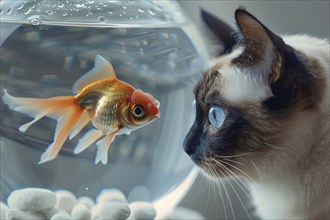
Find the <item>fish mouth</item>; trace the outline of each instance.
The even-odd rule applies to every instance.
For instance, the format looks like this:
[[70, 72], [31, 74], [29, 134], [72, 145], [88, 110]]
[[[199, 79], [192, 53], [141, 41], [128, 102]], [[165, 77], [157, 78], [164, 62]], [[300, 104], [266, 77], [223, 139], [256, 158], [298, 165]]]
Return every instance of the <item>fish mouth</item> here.
[[160, 118], [160, 112], [158, 112], [155, 116], [156, 119]]

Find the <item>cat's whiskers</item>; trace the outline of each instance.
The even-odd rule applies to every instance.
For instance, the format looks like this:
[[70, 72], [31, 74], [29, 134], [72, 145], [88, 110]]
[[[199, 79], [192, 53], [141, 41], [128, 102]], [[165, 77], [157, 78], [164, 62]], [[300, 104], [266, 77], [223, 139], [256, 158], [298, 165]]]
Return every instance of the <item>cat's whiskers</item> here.
[[222, 155], [216, 155], [222, 158], [234, 158], [241, 157], [253, 154], [252, 152], [246, 152], [244, 153], [243, 153], [235, 155], [231, 155], [227, 156], [226, 154], [226, 156]]
[[[223, 200], [222, 191], [226, 195], [228, 202], [230, 201], [224, 184], [217, 173], [217, 171], [214, 166], [213, 166], [211, 162], [208, 163], [211, 171], [215, 179], [213, 179], [214, 183], [216, 186], [218, 190], [221, 195], [223, 202], [225, 214], [226, 219], [228, 219], [227, 207], [225, 201]], [[231, 203], [228, 204], [231, 205]], [[233, 210], [232, 211], [233, 213]]]
[[236, 219], [235, 214], [231, 200], [228, 192], [226, 188], [224, 182], [223, 184], [222, 178], [218, 175], [217, 170], [221, 173], [221, 176], [225, 176], [221, 170], [222, 169], [217, 169], [211, 164], [213, 163], [210, 163], [211, 167], [213, 167], [214, 170], [217, 178], [221, 183], [222, 187], [223, 188], [229, 203], [231, 210], [233, 218], [234, 219]]
[[[204, 208], [204, 213], [205, 211], [208, 212], [209, 210], [213, 210], [214, 207], [216, 203], [214, 195], [213, 198], [211, 206], [208, 205], [209, 203], [210, 194], [211, 190], [214, 191], [213, 189], [215, 188], [214, 184], [210, 179], [207, 172], [205, 170], [209, 168], [206, 166], [202, 166], [203, 169], [200, 170], [203, 172], [199, 173], [199, 175], [203, 178], [207, 178], [207, 181], [203, 181], [203, 186], [208, 186], [206, 187], [207, 191], [207, 200], [206, 204]], [[205, 173], [201, 173], [204, 172], [206, 172], [206, 175]], [[209, 208], [208, 209], [208, 210], [205, 209]], [[216, 211], [217, 212], [217, 208]], [[216, 214], [217, 217], [217, 213]]]
[[223, 160], [234, 163], [241, 165], [243, 165], [243, 163], [233, 160], [225, 158], [220, 157], [222, 156], [217, 155], [213, 155], [214, 158], [219, 158], [217, 159]]
[[[241, 188], [246, 195], [250, 196], [249, 192], [248, 194], [247, 192], [235, 178], [238, 175], [236, 175], [225, 166], [220, 162], [216, 160], [213, 158], [210, 159], [217, 164], [218, 164], [227, 175], [232, 178], [235, 183]], [[247, 214], [249, 219], [251, 219], [251, 217], [245, 205], [242, 200], [240, 195], [237, 192], [235, 188], [229, 180], [225, 174], [224, 177], [227, 181], [228, 183], [231, 187], [239, 200], [242, 205], [242, 206]], [[231, 174], [228, 172], [229, 171], [233, 174]]]
[[222, 161], [223, 163], [227, 165], [232, 167], [243, 174], [245, 178], [246, 176], [249, 180], [257, 185], [259, 184], [251, 177], [245, 172], [232, 164], [228, 163], [229, 162]]
[[[210, 179], [210, 180], [217, 190], [219, 194], [223, 205], [225, 217], [225, 219], [228, 219], [227, 210], [222, 193], [222, 188], [225, 186], [219, 186], [219, 183], [214, 180], [215, 179]], [[207, 172], [209, 172], [210, 176], [212, 176], [218, 178], [215, 171], [213, 170], [210, 162], [208, 161], [210, 160], [205, 160], [205, 162], [207, 166]]]
[[[211, 158], [213, 161], [219, 165], [224, 169], [226, 169], [227, 172], [229, 176], [233, 178], [234, 180], [243, 191], [252, 199], [251, 195], [246, 190], [246, 188], [249, 188], [247, 184], [248, 183], [246, 183], [236, 174], [221, 163], [223, 161], [219, 161], [213, 158]], [[239, 180], [240, 183], [237, 182], [236, 179]], [[231, 174], [231, 175], [228, 173], [229, 171]]]
[[248, 158], [249, 160], [252, 164], [256, 170], [256, 171], [258, 175], [259, 181], [263, 186], [263, 181], [261, 177], [260, 171], [259, 170], [255, 164], [252, 159]]

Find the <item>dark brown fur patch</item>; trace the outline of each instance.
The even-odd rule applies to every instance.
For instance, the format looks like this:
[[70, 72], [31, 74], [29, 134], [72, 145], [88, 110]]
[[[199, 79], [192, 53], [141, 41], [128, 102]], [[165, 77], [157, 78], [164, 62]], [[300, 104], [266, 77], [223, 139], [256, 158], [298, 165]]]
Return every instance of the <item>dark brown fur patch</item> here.
[[[324, 96], [324, 89], [326, 88], [325, 77], [322, 73], [324, 73], [324, 70], [316, 59], [309, 58], [301, 52], [294, 50], [291, 55], [297, 58], [294, 65], [283, 66], [284, 70], [280, 79], [274, 83], [271, 83], [272, 92], [275, 95], [264, 102], [265, 106], [268, 106], [270, 111], [274, 111], [278, 113], [287, 114], [290, 112], [296, 112], [317, 107], [321, 101], [321, 97]], [[295, 111], [291, 110], [295, 108]]]

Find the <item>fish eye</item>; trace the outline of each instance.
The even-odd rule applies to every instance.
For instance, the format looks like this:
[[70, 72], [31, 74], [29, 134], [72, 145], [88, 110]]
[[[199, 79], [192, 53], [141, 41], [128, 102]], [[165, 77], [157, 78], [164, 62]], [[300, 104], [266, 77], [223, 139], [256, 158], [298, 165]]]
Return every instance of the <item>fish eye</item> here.
[[211, 125], [215, 128], [220, 128], [223, 123], [225, 119], [225, 113], [223, 109], [217, 106], [214, 106], [210, 108], [208, 114], [208, 118]]
[[143, 106], [139, 105], [136, 105], [133, 109], [132, 113], [134, 117], [139, 118], [143, 117], [145, 114], [145, 112]]

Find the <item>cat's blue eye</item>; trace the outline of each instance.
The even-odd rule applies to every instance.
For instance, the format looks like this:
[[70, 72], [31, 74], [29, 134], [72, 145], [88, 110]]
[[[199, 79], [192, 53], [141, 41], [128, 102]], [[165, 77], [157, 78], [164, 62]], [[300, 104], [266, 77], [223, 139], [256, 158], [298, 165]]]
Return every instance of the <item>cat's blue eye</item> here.
[[211, 125], [215, 128], [220, 128], [223, 123], [225, 119], [225, 113], [222, 108], [221, 108], [217, 106], [214, 106], [209, 109], [208, 118]]

